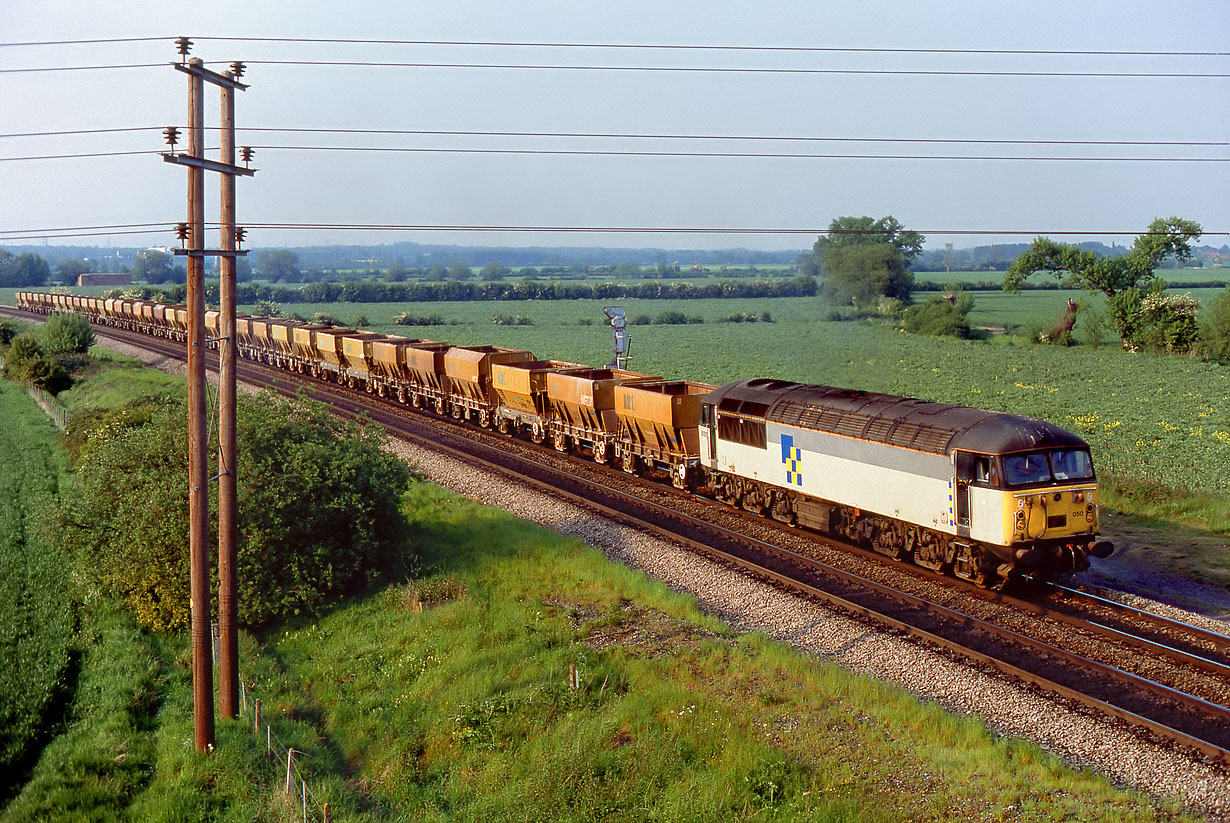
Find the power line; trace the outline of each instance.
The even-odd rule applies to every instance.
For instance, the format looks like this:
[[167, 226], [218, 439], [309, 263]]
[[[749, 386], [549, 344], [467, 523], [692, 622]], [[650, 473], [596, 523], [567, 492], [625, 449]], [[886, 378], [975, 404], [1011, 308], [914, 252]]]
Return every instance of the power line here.
[[271, 151], [324, 151], [412, 153], [573, 156], [666, 157], [677, 158], [819, 159], [965, 161], [994, 161], [1131, 162], [1229, 162], [1230, 157], [1141, 157], [1006, 155], [936, 155], [900, 154], [812, 153], [642, 151], [624, 150], [511, 149], [483, 148], [317, 146], [253, 145], [253, 149]]
[[51, 131], [0, 134], [0, 138], [25, 138], [54, 136], [79, 135], [161, 130], [163, 126], [141, 126], [137, 127], [121, 127], [78, 129]]
[[[1105, 71], [1093, 72], [981, 70], [822, 69], [812, 68], [637, 66], [601, 65], [463, 63], [437, 62], [272, 60], [247, 60], [246, 65], [383, 68], [468, 69], [491, 70], [530, 70], [673, 73], [805, 75], [975, 77], [1167, 79], [1224, 79], [1230, 76], [1226, 73], [1120, 72]], [[0, 74], [62, 72], [148, 68], [164, 68], [168, 63], [144, 63], [12, 68], [0, 69]], [[228, 61], [209, 61], [215, 65], [223, 65]]]
[[[242, 224], [252, 230], [364, 231], [547, 233], [585, 233], [745, 235], [750, 234], [779, 235], [812, 235], [825, 234], [880, 235], [884, 232], [872, 229], [833, 230], [817, 227], [697, 227], [520, 225], [401, 224], [387, 223], [366, 224], [333, 222], [265, 222], [253, 221]], [[173, 229], [175, 223], [133, 223], [106, 225], [0, 230], [0, 242], [10, 242], [16, 239], [36, 239], [75, 236], [100, 236], [156, 233]], [[910, 230], [927, 235], [982, 236], [994, 235], [1023, 236], [1143, 236], [1151, 233], [1138, 230], [1077, 230], [965, 229], [922, 228]], [[1230, 236], [1230, 231], [1204, 231], [1201, 236]], [[220, 224], [206, 221], [206, 228], [215, 228]]]
[[[479, 41], [340, 38], [272, 37], [244, 36], [191, 36], [194, 41], [332, 44], [345, 45], [380, 45], [521, 48], [693, 51], [779, 52], [788, 53], [992, 55], [1208, 57], [1226, 56], [1228, 52], [1208, 51], [1123, 50], [994, 49], [942, 48], [740, 45], [718, 44], [560, 42]], [[28, 47], [160, 41], [174, 41], [174, 35], [134, 37], [36, 41], [0, 43], [0, 47]]]
[[0, 47], [17, 47], [50, 46], [117, 43], [140, 42], [167, 40], [173, 40], [173, 37], [161, 37], [148, 36], [144, 37], [106, 38], [48, 41], [35, 41], [0, 43]]
[[33, 161], [91, 158], [163, 154], [163, 150], [131, 150], [127, 151], [92, 152], [57, 154], [0, 157], [0, 162]]
[[144, 64], [121, 64], [99, 65], [43, 67], [13, 68], [0, 69], [0, 73], [10, 74], [15, 73], [28, 73], [61, 72], [120, 69], [151, 68], [165, 68], [168, 63], [146, 63]]
[[202, 41], [308, 43], [323, 44], [394, 45], [531, 48], [576, 48], [632, 50], [720, 51], [831, 53], [927, 54], [1032, 55], [1063, 56], [1226, 56], [1227, 52], [1189, 51], [1066, 50], [1018, 49], [897, 48], [873, 47], [748, 46], [689, 44], [527, 42], [422, 40], [310, 38], [237, 37], [201, 36], [194, 39]]
[[[757, 135], [591, 132], [544, 132], [522, 131], [398, 129], [381, 128], [258, 127], [243, 127], [242, 132], [368, 135], [511, 137], [599, 139], [674, 140], [705, 141], [868, 143], [1006, 145], [1039, 145], [1215, 147], [1230, 146], [1230, 141], [1101, 140], [1027, 139], [995, 138], [949, 138]], [[161, 131], [165, 126], [134, 126], [0, 134], [0, 138], [22, 138], [147, 131]], [[220, 129], [206, 126], [207, 131]]]
[[[927, 70], [728, 67], [632, 66], [597, 65], [461, 63], [378, 61], [251, 60], [246, 60], [245, 65], [352, 67], [377, 68], [431, 68], [499, 70], [541, 70], [627, 72], [709, 73], [726, 74], [744, 73], [757, 74], [810, 75], [983, 77], [1107, 78], [1225, 79], [1230, 75], [1225, 73], [1106, 72], [1013, 71], [999, 70]], [[218, 64], [226, 61], [212, 61]]]
[[[252, 145], [252, 149], [264, 151], [362, 152], [422, 154], [454, 154], [589, 157], [632, 157], [665, 158], [869, 160], [943, 161], [1067, 162], [1230, 163], [1230, 157], [1137, 157], [1091, 156], [899, 154], [776, 152], [717, 152], [681, 151], [493, 148], [356, 146]], [[164, 154], [163, 149], [70, 153], [0, 157], [0, 162], [39, 161]]]

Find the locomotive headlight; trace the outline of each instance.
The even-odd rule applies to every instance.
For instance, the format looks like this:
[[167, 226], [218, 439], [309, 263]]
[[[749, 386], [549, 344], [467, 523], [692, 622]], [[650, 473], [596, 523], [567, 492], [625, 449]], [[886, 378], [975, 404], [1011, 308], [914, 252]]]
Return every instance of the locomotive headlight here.
[[1024, 531], [1026, 520], [1025, 511], [1018, 510], [1015, 514], [1015, 531]]
[[1084, 492], [1074, 492], [1073, 497], [1073, 501], [1078, 503], [1084, 502], [1085, 498]]
[[1087, 507], [1086, 519], [1088, 523], [1093, 523], [1096, 518], [1096, 508], [1093, 504], [1089, 504]]

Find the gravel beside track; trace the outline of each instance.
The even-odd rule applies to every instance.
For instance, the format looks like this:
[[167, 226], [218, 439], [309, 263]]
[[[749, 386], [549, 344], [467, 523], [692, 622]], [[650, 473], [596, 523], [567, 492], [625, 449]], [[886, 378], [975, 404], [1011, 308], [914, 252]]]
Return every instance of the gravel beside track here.
[[[894, 683], [923, 699], [933, 701], [954, 712], [984, 719], [994, 732], [1033, 740], [1077, 768], [1087, 767], [1103, 774], [1117, 784], [1135, 788], [1157, 797], [1176, 798], [1213, 820], [1230, 821], [1230, 776], [1170, 746], [1145, 741], [1116, 721], [1078, 711], [1061, 701], [834, 612], [639, 531], [619, 525], [572, 504], [502, 479], [494, 481], [485, 472], [425, 448], [395, 439], [390, 449], [419, 468], [432, 482], [594, 546], [615, 560], [640, 570], [696, 598], [701, 606], [741, 631], [761, 631], [780, 642], [874, 678]], [[183, 364], [122, 343], [99, 340], [109, 348], [174, 373], [184, 373]], [[1140, 598], [1104, 590], [1103, 594], [1198, 624], [1215, 623], [1177, 609]]]

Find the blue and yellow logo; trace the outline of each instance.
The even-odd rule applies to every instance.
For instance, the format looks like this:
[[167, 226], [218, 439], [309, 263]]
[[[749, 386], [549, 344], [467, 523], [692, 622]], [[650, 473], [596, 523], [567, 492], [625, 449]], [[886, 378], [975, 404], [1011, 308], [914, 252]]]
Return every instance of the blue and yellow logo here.
[[787, 466], [786, 483], [801, 486], [803, 481], [801, 471], [802, 451], [794, 445], [794, 438], [790, 435], [781, 435], [782, 462]]

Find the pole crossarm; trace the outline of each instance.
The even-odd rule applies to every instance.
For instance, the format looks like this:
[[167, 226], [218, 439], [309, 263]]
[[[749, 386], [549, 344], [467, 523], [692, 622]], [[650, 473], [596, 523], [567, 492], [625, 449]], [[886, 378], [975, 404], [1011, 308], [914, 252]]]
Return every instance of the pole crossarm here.
[[257, 170], [249, 168], [196, 157], [186, 154], [172, 153], [161, 154], [165, 162], [225, 174], [253, 177]]
[[199, 77], [215, 85], [241, 90], [246, 90], [249, 86], [238, 81], [232, 77], [216, 73], [201, 66], [190, 64], [170, 63], [176, 70]]

